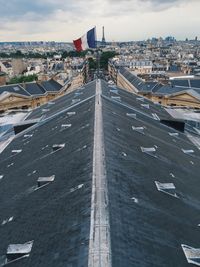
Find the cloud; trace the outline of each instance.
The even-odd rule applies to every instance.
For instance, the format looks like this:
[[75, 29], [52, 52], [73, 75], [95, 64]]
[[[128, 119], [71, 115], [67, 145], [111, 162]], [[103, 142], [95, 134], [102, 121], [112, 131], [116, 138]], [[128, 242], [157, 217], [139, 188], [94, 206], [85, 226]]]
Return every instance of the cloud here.
[[[88, 29], [96, 25], [101, 36], [102, 25], [104, 25], [108, 31], [109, 35], [108, 39], [125, 40], [144, 38], [155, 35], [172, 34], [186, 34], [186, 29], [193, 34], [194, 28], [197, 33], [200, 21], [198, 11], [200, 7], [200, 0], [6, 0], [0, 0], [0, 41], [13, 40], [72, 40], [82, 35]], [[190, 19], [186, 22], [185, 18], [190, 14]]]

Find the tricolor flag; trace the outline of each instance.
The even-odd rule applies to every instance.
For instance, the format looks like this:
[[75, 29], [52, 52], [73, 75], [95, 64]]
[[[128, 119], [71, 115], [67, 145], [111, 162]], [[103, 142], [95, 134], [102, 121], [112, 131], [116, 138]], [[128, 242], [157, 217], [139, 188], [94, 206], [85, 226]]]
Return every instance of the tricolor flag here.
[[85, 50], [89, 48], [96, 48], [96, 29], [95, 27], [90, 30], [84, 35], [80, 38], [76, 40], [73, 41], [74, 45], [76, 49], [76, 51], [81, 52], [79, 51]]

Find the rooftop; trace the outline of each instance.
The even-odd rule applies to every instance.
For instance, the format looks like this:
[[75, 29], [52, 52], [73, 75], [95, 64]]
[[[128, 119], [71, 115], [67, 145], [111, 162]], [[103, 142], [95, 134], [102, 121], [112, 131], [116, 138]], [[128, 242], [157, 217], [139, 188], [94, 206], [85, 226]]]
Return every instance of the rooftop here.
[[[199, 180], [200, 150], [190, 142], [186, 134], [162, 123], [163, 119], [169, 122], [172, 118], [163, 107], [102, 81], [93, 81], [83, 87], [48, 104], [48, 108], [41, 107], [34, 110], [28, 119], [42, 118], [40, 122], [20, 133], [16, 137], [0, 156], [0, 200], [2, 204], [0, 208], [0, 266], [4, 266], [6, 261], [11, 259], [7, 254], [12, 249], [11, 266], [29, 267], [62, 266], [79, 267], [90, 266], [88, 260], [91, 256], [104, 255], [102, 250], [92, 250], [91, 241], [99, 240], [95, 248], [102, 244], [101, 239], [104, 235], [105, 225], [109, 224], [109, 233], [107, 237], [111, 247], [109, 254], [112, 260], [101, 266], [119, 267], [130, 266], [176, 266], [187, 267], [191, 261], [198, 266], [200, 245], [199, 234], [200, 212]], [[105, 180], [99, 189], [94, 182], [94, 169], [95, 165], [100, 171], [104, 170]], [[99, 218], [100, 225], [94, 223], [100, 207], [104, 213]], [[98, 148], [100, 136], [105, 151]], [[102, 257], [96, 258], [97, 262], [91, 266], [99, 266]], [[99, 229], [99, 237], [94, 236], [95, 228]], [[19, 257], [19, 248], [27, 257]], [[98, 162], [98, 156], [104, 158], [103, 162]], [[105, 214], [106, 222], [101, 221]], [[44, 118], [44, 109], [48, 109]], [[104, 193], [98, 199], [100, 191]]]

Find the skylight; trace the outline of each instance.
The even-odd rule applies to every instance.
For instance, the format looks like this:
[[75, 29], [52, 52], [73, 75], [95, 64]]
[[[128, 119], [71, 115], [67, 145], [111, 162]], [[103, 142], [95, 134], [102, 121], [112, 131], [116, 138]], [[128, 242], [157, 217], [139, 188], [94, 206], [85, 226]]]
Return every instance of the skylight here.
[[182, 248], [188, 263], [195, 264], [193, 265], [200, 266], [200, 248], [194, 248], [187, 245], [182, 244], [181, 246]]
[[164, 193], [168, 194], [174, 197], [178, 197], [175, 190], [176, 190], [176, 188], [174, 184], [172, 183], [161, 183], [157, 181], [155, 181], [156, 186], [159, 192], [160, 191]]

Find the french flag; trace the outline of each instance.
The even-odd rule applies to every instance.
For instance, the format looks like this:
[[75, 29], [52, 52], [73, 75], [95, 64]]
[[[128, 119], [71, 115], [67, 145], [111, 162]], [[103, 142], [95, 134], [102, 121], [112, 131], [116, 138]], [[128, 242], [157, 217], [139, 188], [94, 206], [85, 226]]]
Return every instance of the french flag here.
[[76, 51], [80, 52], [81, 51], [85, 50], [89, 48], [96, 48], [96, 29], [95, 27], [90, 30], [84, 35], [80, 38], [76, 40], [73, 41]]

